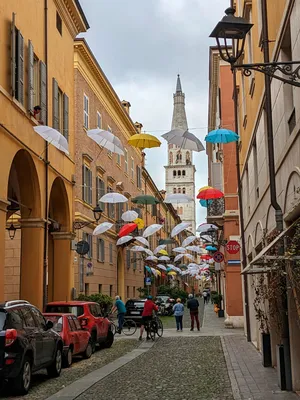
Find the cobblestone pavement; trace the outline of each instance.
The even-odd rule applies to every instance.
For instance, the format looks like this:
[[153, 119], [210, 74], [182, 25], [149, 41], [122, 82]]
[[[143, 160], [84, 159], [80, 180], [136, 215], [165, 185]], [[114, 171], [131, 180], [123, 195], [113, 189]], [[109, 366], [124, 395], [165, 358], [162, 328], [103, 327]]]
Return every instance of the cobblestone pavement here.
[[15, 397], [9, 396], [8, 390], [0, 394], [0, 399], [29, 400], [42, 400], [59, 391], [59, 390], [75, 381], [81, 377], [113, 361], [138, 347], [140, 343], [135, 340], [130, 340], [124, 341], [120, 340], [113, 344], [112, 348], [108, 349], [99, 350], [94, 353], [90, 359], [84, 360], [79, 358], [75, 360], [71, 367], [67, 369], [63, 369], [60, 377], [55, 379], [49, 379], [46, 370], [38, 373], [33, 376], [33, 385], [29, 393], [26, 397]]
[[109, 399], [123, 399], [138, 400], [146, 398], [148, 400], [183, 400], [187, 399], [208, 400], [234, 400], [222, 348], [220, 337], [197, 337], [191, 338], [180, 337], [176, 338], [160, 338], [148, 352], [138, 357], [128, 364], [116, 371], [93, 386], [76, 400], [95, 400], [100, 398]]

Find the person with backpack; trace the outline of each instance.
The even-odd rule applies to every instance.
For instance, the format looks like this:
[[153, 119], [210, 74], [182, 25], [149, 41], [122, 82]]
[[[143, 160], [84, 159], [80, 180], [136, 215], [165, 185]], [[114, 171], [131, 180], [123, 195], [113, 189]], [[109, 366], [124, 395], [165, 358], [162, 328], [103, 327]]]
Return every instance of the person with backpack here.
[[188, 297], [189, 299], [187, 303], [187, 307], [190, 311], [191, 323], [191, 329], [189, 330], [193, 331], [195, 322], [196, 321], [197, 326], [197, 330], [200, 331], [200, 326], [198, 314], [199, 307], [199, 303], [197, 299], [191, 294], [190, 293]]

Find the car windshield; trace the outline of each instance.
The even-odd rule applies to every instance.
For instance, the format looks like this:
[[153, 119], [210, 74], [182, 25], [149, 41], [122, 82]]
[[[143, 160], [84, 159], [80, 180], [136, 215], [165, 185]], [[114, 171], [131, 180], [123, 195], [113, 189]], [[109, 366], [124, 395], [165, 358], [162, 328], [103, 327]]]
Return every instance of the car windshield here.
[[53, 323], [53, 328], [51, 328], [57, 332], [62, 332], [63, 326], [63, 318], [60, 316], [45, 316], [46, 319], [52, 321]]
[[4, 329], [4, 327], [6, 320], [6, 313], [4, 311], [0, 311], [0, 331]]
[[83, 315], [84, 311], [82, 306], [77, 306], [65, 305], [61, 304], [63, 305], [47, 305], [46, 309], [46, 313], [69, 313], [73, 314], [78, 317], [82, 315]]
[[157, 300], [160, 300], [164, 302], [168, 302], [167, 301], [169, 298], [169, 296], [159, 296], [158, 295]]

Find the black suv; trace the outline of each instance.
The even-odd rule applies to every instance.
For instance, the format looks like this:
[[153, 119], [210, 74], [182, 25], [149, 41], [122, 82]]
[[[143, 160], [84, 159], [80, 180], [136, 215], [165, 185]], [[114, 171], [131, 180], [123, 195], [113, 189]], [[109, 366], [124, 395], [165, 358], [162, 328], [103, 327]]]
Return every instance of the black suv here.
[[22, 395], [27, 394], [30, 387], [32, 373], [43, 368], [47, 368], [48, 375], [52, 377], [56, 377], [60, 375], [61, 371], [63, 342], [59, 334], [52, 330], [53, 324], [51, 321], [46, 321], [41, 313], [37, 308], [26, 301], [19, 300], [15, 300], [0, 304], [0, 381], [1, 385], [7, 379], [9, 383], [9, 387], [13, 388], [14, 392]]
[[144, 307], [146, 299], [130, 299], [126, 302], [125, 306], [127, 311], [126, 310], [125, 318], [131, 319], [135, 321], [136, 323], [140, 325], [142, 321], [142, 314]]

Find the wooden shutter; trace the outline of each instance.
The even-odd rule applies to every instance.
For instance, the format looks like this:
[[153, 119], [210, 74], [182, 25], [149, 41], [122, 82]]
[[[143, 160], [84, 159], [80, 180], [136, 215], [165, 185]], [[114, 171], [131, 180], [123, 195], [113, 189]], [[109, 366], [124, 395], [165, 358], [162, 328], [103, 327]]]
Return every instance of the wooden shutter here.
[[40, 104], [41, 110], [40, 115], [40, 119], [46, 126], [47, 124], [47, 72], [45, 62], [44, 64], [41, 60], [39, 64], [40, 74]]
[[34, 89], [34, 51], [33, 46], [31, 40], [29, 40], [28, 43], [28, 108], [27, 106], [29, 112], [33, 113], [34, 103], [33, 105]]
[[100, 199], [99, 193], [100, 191], [99, 182], [100, 184], [99, 179], [100, 181], [99, 177], [96, 177], [96, 204], [100, 203], [99, 202], [99, 197]]
[[89, 254], [90, 258], [93, 258], [93, 237], [92, 235], [88, 235], [89, 243], [90, 247]]
[[17, 100], [22, 104], [24, 104], [24, 39], [19, 30], [18, 32], [18, 41], [17, 46], [18, 44], [17, 53]]
[[82, 198], [84, 202], [86, 200], [85, 193], [85, 185], [86, 187], [85, 182], [85, 166], [83, 163], [82, 168]]
[[16, 44], [15, 17], [15, 13], [12, 14], [11, 33], [11, 93], [14, 98], [16, 94]]
[[87, 193], [88, 203], [91, 204], [92, 204], [92, 171], [89, 169], [87, 169], [87, 174], [88, 180], [87, 178], [88, 184]]
[[131, 260], [130, 257], [131, 259], [130, 254], [130, 250], [126, 250], [126, 262], [127, 268], [130, 268], [130, 262]]
[[52, 83], [53, 81], [52, 87], [53, 93], [52, 97], [53, 105], [53, 120], [52, 122], [53, 128], [58, 130], [59, 128], [59, 107], [58, 88], [58, 84], [54, 77]]
[[[105, 193], [105, 185], [104, 180], [103, 182], [100, 178], [99, 181], [99, 200]], [[101, 202], [100, 203], [100, 207], [104, 212], [105, 208], [105, 203]]]
[[105, 244], [103, 239], [101, 239], [101, 261], [103, 261], [104, 263], [105, 259]]
[[67, 95], [65, 93], [63, 96], [63, 135], [68, 141], [69, 133], [69, 99]]

